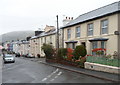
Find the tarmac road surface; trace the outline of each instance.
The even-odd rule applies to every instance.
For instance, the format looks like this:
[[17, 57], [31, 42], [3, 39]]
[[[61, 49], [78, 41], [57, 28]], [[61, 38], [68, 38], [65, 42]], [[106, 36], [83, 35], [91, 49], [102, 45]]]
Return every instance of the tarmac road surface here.
[[24, 59], [20, 58], [16, 58], [15, 61], [16, 59], [15, 63], [8, 63], [3, 65], [2, 76], [3, 74], [2, 79], [2, 83], [110, 83], [110, 81], [102, 80], [103, 79], [98, 79], [94, 77], [88, 76], [86, 75], [73, 72], [58, 68], [50, 66], [43, 64], [42, 64], [38, 62], [31, 61], [23, 58]]

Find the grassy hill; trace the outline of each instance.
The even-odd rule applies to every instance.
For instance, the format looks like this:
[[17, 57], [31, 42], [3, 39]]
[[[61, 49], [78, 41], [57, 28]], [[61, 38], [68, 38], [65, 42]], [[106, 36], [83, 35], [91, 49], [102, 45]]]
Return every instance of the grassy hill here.
[[34, 36], [34, 31], [15, 31], [11, 32], [0, 35], [0, 40], [1, 38], [2, 42], [10, 41], [14, 40], [14, 41], [26, 39], [26, 37], [30, 36]]

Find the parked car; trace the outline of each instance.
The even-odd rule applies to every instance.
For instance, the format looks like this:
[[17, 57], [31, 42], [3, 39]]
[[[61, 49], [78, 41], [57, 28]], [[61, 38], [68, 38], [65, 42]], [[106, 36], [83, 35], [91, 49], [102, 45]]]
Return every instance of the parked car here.
[[36, 57], [30, 54], [27, 54], [26, 57], [29, 58], [34, 58]]
[[20, 53], [16, 53], [15, 56], [16, 57], [20, 57]]
[[21, 54], [22, 57], [26, 57], [26, 54]]
[[14, 64], [15, 60], [15, 56], [10, 54], [5, 54], [3, 57], [4, 63], [11, 62], [13, 62]]

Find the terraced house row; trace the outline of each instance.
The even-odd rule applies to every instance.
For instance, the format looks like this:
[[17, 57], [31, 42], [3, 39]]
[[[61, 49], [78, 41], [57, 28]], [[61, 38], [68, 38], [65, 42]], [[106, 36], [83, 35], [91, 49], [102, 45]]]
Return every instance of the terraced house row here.
[[53, 26], [49, 26], [47, 24], [44, 30], [45, 31], [36, 31], [35, 36], [33, 36], [30, 40], [30, 53], [34, 56], [36, 56], [41, 55], [39, 56], [44, 57], [45, 54], [44, 53], [41, 48], [42, 47], [44, 43], [49, 44], [51, 44], [55, 49], [56, 47], [56, 43], [57, 45], [56, 38], [56, 32], [57, 32], [55, 27]]
[[[97, 9], [81, 15], [79, 16], [75, 19], [66, 17], [63, 21], [64, 26], [60, 27], [59, 34], [59, 43], [60, 47], [68, 48], [72, 48], [73, 49], [78, 45], [79, 45], [83, 44], [86, 48], [89, 55], [95, 55], [95, 54], [92, 50], [96, 48], [101, 48], [106, 49], [105, 55], [106, 54], [114, 55], [112, 54], [116, 53], [119, 54], [120, 52], [120, 14], [120, 1]], [[31, 38], [28, 44], [29, 51], [28, 52], [33, 55], [35, 56], [39, 55], [44, 56], [44, 52], [40, 49], [44, 42], [45, 43], [50, 44], [54, 46], [55, 49], [57, 45], [57, 31], [55, 27], [53, 26], [46, 26], [44, 31], [37, 31], [35, 32], [35, 36], [31, 37]], [[21, 51], [19, 52], [24, 53], [26, 52], [21, 52]], [[25, 43], [24, 45], [26, 45]], [[22, 48], [21, 50], [23, 50]]]
[[[61, 28], [62, 29], [63, 37], [63, 46], [69, 48], [69, 47], [74, 49], [76, 45], [84, 44], [82, 45], [86, 46], [87, 52], [88, 54], [92, 55], [96, 54], [95, 53], [91, 51], [95, 48], [102, 48], [106, 49], [106, 53], [107, 55], [109, 54], [113, 55], [115, 53], [120, 53], [120, 34], [119, 36], [120, 28], [120, 2], [116, 2], [116, 3], [111, 4], [100, 8], [89, 12], [81, 15], [79, 16], [75, 19], [70, 22], [66, 25]], [[117, 34], [119, 35], [116, 35]]]

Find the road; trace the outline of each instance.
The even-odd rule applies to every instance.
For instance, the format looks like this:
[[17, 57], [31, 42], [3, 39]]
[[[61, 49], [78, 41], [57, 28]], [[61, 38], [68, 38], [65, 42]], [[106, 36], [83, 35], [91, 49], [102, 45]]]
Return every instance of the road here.
[[[2, 84], [2, 56], [0, 56], [0, 84]], [[0, 52], [1, 54], [1, 49]]]
[[28, 58], [28, 60], [20, 58], [16, 58], [16, 59], [15, 63], [8, 63], [3, 65], [2, 78], [2, 82], [5, 83], [110, 83], [110, 81], [107, 81], [99, 79], [89, 76], [73, 72], [62, 69], [61, 69], [54, 67], [43, 64], [42, 64], [39, 62], [30, 61]]

